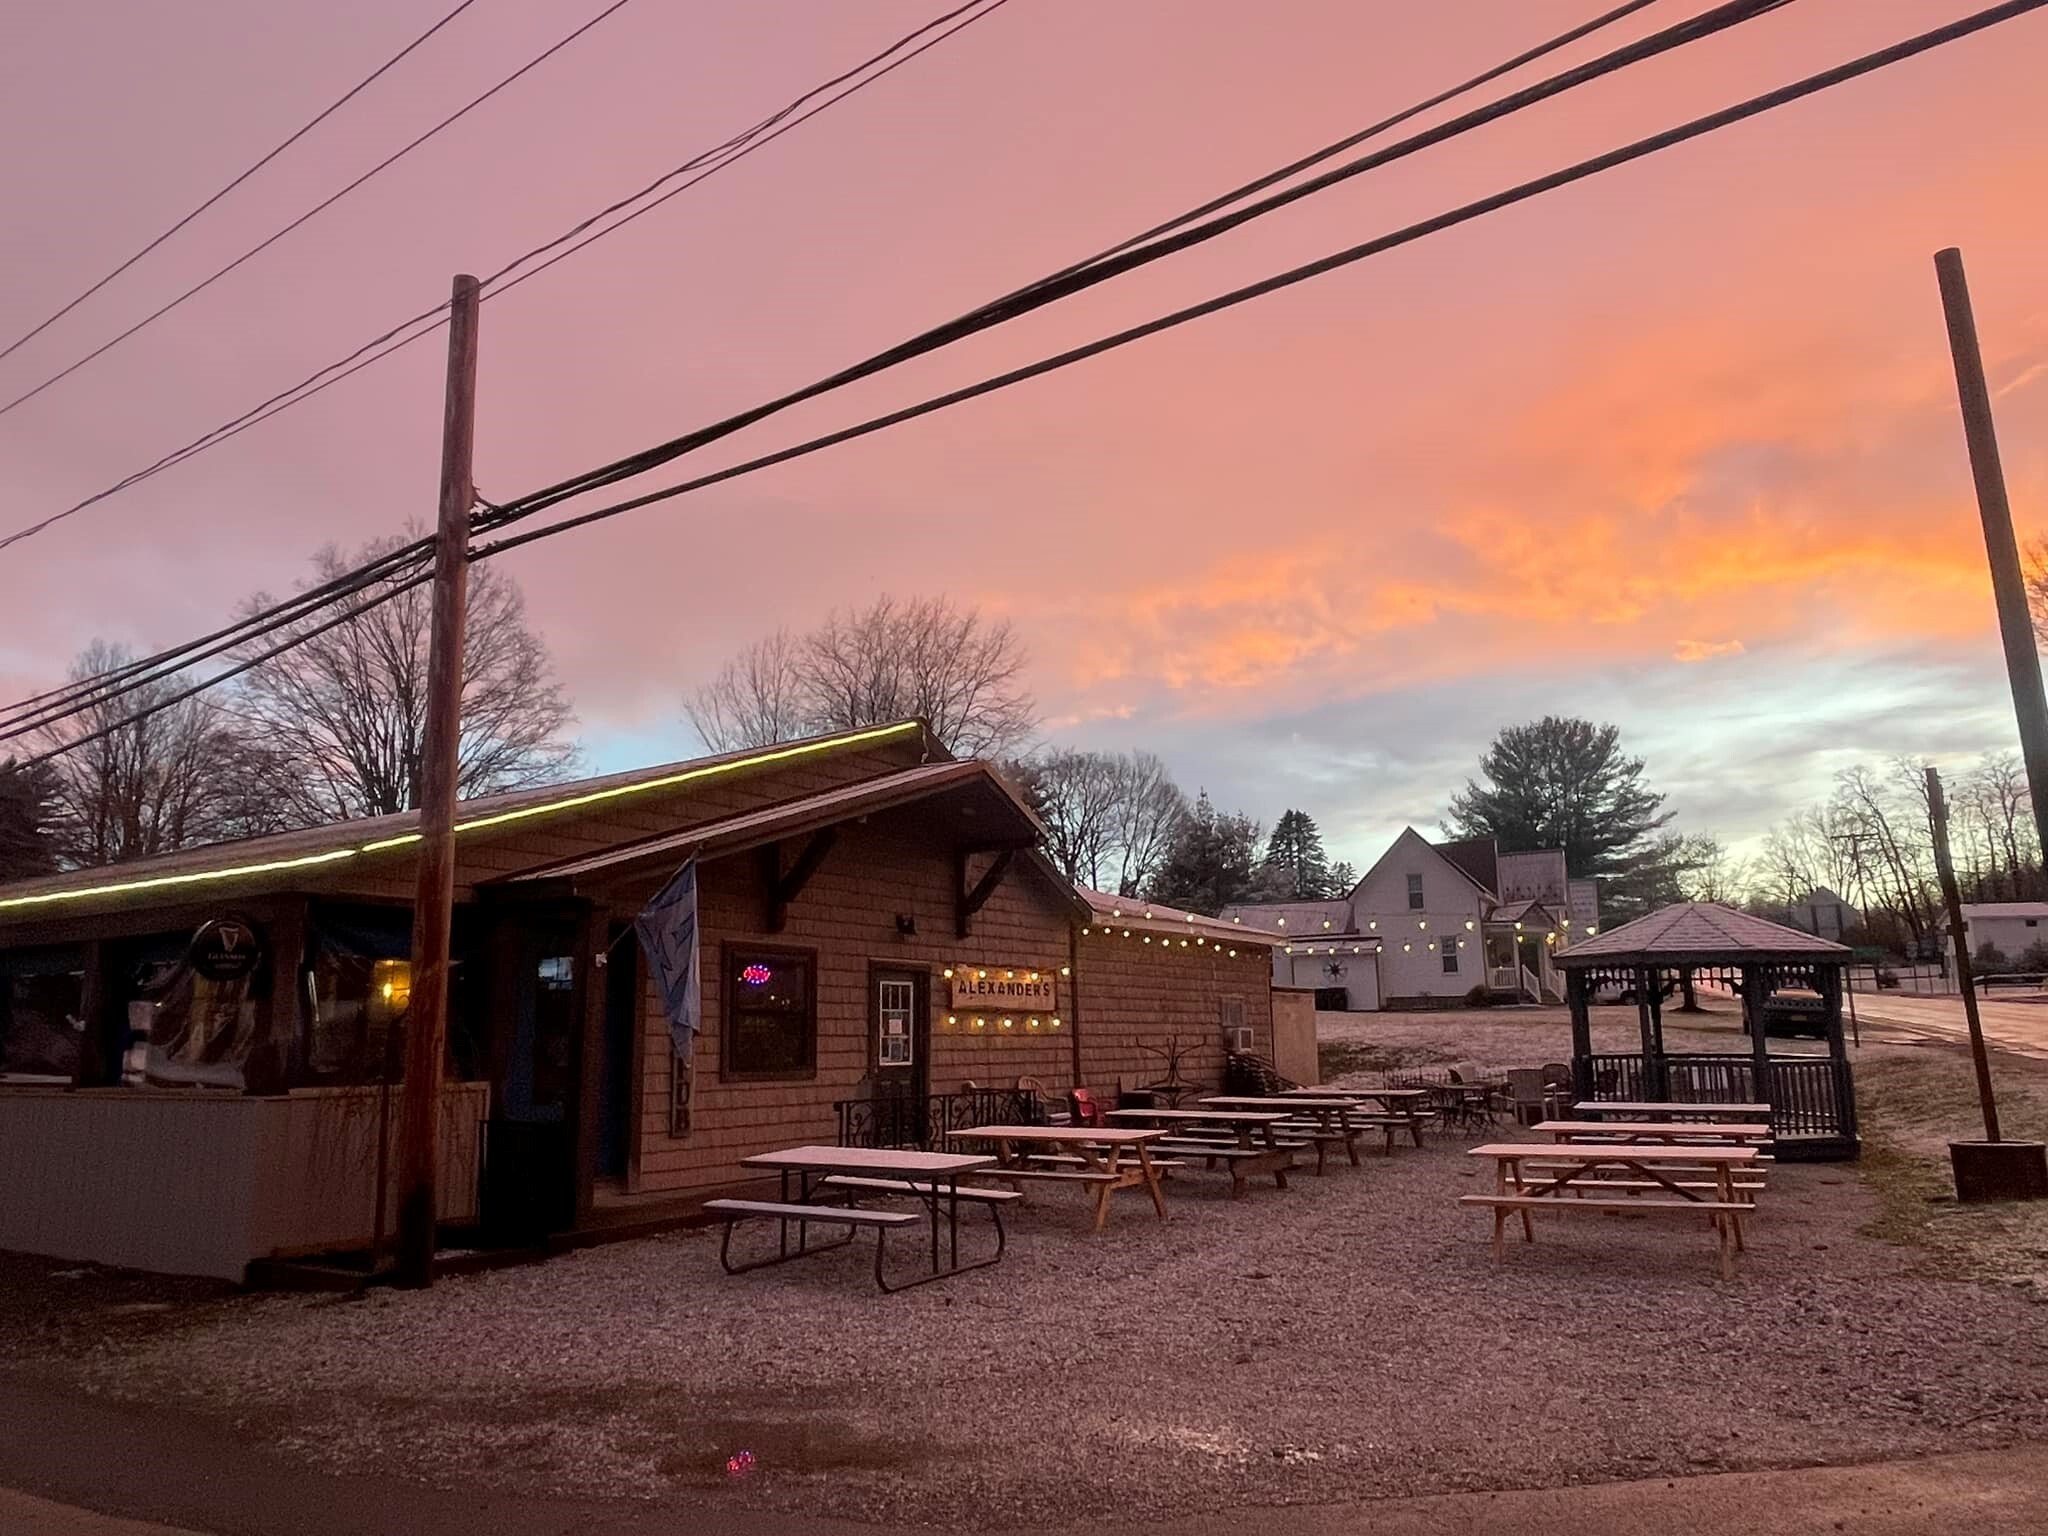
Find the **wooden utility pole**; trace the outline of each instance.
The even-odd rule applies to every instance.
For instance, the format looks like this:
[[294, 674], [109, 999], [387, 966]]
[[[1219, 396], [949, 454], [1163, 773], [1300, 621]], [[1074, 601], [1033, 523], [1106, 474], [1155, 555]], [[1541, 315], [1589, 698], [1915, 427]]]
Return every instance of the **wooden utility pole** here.
[[1947, 324], [1965, 433], [1980, 512], [2024, 763], [2029, 781], [2038, 837], [2043, 840], [2044, 863], [2048, 863], [2048, 705], [1997, 442], [1988, 391], [1960, 250], [1947, 247], [1934, 258]]
[[1956, 956], [1957, 977], [1961, 990], [1987, 1143], [2001, 1141], [2000, 1130], [1961, 907], [1961, 900], [1952, 862], [1946, 806], [1938, 771], [1930, 765], [1926, 770], [1926, 784], [1936, 864]]
[[446, 1023], [454, 881], [453, 829], [456, 803], [465, 621], [468, 536], [474, 499], [473, 456], [479, 284], [473, 276], [457, 275], [452, 292], [424, 742], [419, 770], [421, 834], [413, 936], [411, 989], [406, 1021], [398, 1222], [397, 1280], [407, 1286], [429, 1286], [436, 1247], [438, 1128]]

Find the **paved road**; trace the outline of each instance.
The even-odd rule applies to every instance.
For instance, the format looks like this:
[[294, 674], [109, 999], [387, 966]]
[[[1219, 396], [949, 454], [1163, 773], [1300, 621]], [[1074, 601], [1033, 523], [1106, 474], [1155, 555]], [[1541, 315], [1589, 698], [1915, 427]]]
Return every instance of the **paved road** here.
[[[1967, 1042], [1967, 1027], [1961, 997], [1932, 997], [1858, 993], [1856, 1001], [1858, 1015], [1866, 1026], [1875, 1023], [1893, 1027], [1900, 1035]], [[1997, 1048], [2048, 1061], [2048, 1002], [2022, 1002], [2003, 998], [1995, 992], [1979, 1001], [1980, 1015], [1987, 1040]]]

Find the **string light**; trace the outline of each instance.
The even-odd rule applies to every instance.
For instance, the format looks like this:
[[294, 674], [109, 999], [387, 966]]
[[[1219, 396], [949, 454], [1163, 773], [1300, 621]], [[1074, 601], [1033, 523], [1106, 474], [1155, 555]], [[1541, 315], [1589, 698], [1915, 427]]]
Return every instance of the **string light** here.
[[1049, 1020], [1050, 1028], [1056, 1030], [1060, 1028], [1062, 1022], [1059, 1017], [1054, 1016]]
[[1418, 930], [1426, 930], [1428, 925], [1426, 919], [1418, 919]]
[[1369, 930], [1377, 930], [1377, 919], [1371, 919], [1368, 924]]
[[1059, 973], [1063, 976], [1067, 976], [1071, 975], [1071, 967], [1067, 966], [1062, 966]]
[[954, 975], [954, 970], [950, 967], [946, 967], [943, 972], [944, 979], [951, 979]]
[[1474, 930], [1475, 924], [1473, 920], [1465, 920], [1464, 927], [1468, 932]]

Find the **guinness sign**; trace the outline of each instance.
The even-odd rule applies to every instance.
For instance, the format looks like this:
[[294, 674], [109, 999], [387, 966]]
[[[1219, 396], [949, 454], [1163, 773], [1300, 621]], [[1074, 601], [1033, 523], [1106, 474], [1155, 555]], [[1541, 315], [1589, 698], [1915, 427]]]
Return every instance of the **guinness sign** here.
[[255, 925], [240, 917], [226, 916], [203, 923], [195, 934], [187, 954], [188, 964], [197, 975], [213, 983], [245, 980], [258, 969], [263, 957], [263, 946]]

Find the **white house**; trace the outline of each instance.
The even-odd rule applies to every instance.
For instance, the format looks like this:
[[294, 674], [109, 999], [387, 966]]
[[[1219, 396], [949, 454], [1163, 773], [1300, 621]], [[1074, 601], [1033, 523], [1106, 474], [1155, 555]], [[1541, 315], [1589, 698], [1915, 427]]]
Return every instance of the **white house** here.
[[[1968, 954], [1973, 957], [1988, 943], [2010, 960], [2016, 961], [2028, 949], [2048, 942], [2048, 903], [2037, 902], [1963, 904], [1962, 909]], [[1951, 944], [1950, 965], [1953, 972], [1953, 948]]]
[[1286, 940], [1274, 953], [1275, 985], [1345, 990], [1349, 1011], [1460, 1001], [1475, 989], [1528, 1002], [1561, 1001], [1562, 989], [1552, 958], [1560, 949], [1598, 929], [1597, 896], [1593, 882], [1568, 880], [1561, 849], [1502, 855], [1491, 838], [1433, 844], [1408, 827], [1343, 900], [1241, 905], [1225, 909], [1222, 918]]

